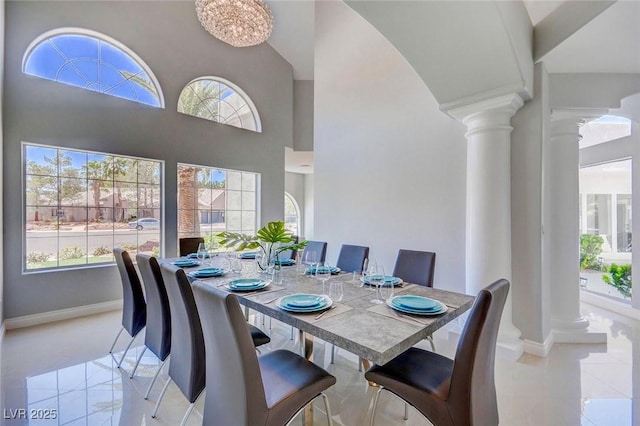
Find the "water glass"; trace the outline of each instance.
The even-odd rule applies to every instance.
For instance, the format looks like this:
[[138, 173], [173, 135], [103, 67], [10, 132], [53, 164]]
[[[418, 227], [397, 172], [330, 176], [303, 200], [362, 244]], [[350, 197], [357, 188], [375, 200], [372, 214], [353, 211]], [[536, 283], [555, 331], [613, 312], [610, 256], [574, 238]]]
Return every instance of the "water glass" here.
[[335, 302], [339, 302], [343, 300], [344, 294], [343, 284], [342, 281], [338, 280], [332, 280], [331, 282], [330, 280], [329, 292], [328, 296]]
[[227, 255], [227, 259], [229, 266], [230, 271], [235, 274], [240, 274], [242, 271], [242, 264], [241, 260], [235, 253], [231, 252], [230, 251]]
[[205, 261], [206, 260], [208, 256], [208, 252], [204, 243], [199, 243], [199, 245], [197, 251], [197, 257], [201, 264], [202, 265], [204, 265]]
[[375, 264], [375, 266], [370, 268], [370, 273], [369, 277], [370, 286], [374, 287], [375, 293], [375, 298], [371, 300], [371, 303], [378, 304], [385, 303], [381, 296], [380, 291], [381, 286], [384, 285], [385, 277], [384, 266]]

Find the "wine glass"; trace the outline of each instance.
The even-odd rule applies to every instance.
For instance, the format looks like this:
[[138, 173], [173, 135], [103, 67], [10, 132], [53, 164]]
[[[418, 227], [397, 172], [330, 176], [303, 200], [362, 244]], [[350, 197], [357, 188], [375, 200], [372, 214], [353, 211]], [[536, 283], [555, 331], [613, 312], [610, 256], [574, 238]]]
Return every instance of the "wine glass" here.
[[378, 304], [385, 303], [380, 294], [380, 286], [384, 285], [385, 277], [384, 266], [375, 264], [374, 266], [370, 268], [369, 282], [372, 287], [375, 291], [375, 298], [371, 300], [371, 303]]
[[322, 282], [322, 294], [324, 295], [326, 294], [325, 289], [325, 283], [331, 276], [331, 270], [330, 266], [322, 262], [315, 263], [313, 269], [314, 273], [314, 277]]
[[[303, 256], [303, 262], [301, 262], [305, 265], [304, 274], [310, 268], [317, 263], [317, 258], [316, 260], [317, 255], [315, 251], [311, 251], [305, 250]], [[313, 273], [313, 269], [310, 273], [310, 274]]]
[[352, 277], [351, 282], [352, 283], [357, 286], [362, 287], [365, 285], [364, 279], [366, 275], [368, 267], [368, 263], [369, 259], [365, 258], [362, 266], [362, 270], [354, 270], [353, 273]]
[[200, 262], [201, 265], [204, 265], [206, 259], [208, 254], [205, 243], [199, 243], [197, 251], [197, 257]]
[[387, 282], [387, 277], [383, 274], [382, 281], [378, 287], [378, 292], [379, 296], [382, 300], [386, 302], [386, 301], [394, 296], [394, 284], [392, 280]]
[[329, 296], [333, 301], [338, 302], [342, 301], [344, 296], [344, 292], [343, 285], [342, 281], [338, 280], [332, 280], [331, 282], [330, 280], [329, 292]]

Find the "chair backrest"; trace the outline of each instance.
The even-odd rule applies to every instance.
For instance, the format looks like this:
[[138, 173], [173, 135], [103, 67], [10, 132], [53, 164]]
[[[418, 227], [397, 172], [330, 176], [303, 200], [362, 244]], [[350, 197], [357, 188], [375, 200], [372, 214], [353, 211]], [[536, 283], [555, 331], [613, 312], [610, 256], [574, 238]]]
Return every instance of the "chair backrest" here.
[[479, 292], [465, 324], [457, 347], [447, 402], [451, 415], [454, 419], [454, 424], [483, 425], [497, 425], [499, 421], [494, 378], [494, 371], [496, 344], [501, 317], [510, 285], [506, 279], [500, 279]]
[[327, 242], [313, 241], [308, 241], [308, 244], [304, 247], [304, 252], [314, 252], [316, 253], [316, 257], [315, 262], [325, 262], [326, 258]]
[[170, 264], [162, 263], [161, 268], [162, 275], [166, 286], [170, 307], [172, 328], [173, 332], [171, 336], [171, 358], [168, 374], [189, 401], [194, 402], [205, 386], [205, 347], [200, 319], [190, 283], [183, 270]]
[[198, 308], [202, 314], [202, 324], [207, 349], [206, 353], [207, 363], [207, 387], [203, 419], [203, 424], [236, 425], [255, 425], [267, 423], [268, 407], [255, 348], [247, 323], [242, 313], [238, 300], [235, 295], [224, 292], [201, 281], [194, 281], [193, 290]]
[[[280, 252], [278, 255], [278, 260], [283, 260], [294, 259], [296, 258], [297, 250], [287, 250]], [[294, 236], [294, 241], [291, 243], [287, 243], [289, 244], [298, 243], [299, 239], [298, 240], [299, 236]]]
[[401, 278], [405, 282], [416, 284], [429, 287], [433, 287], [433, 280], [435, 267], [436, 253], [430, 252], [400, 249], [394, 267], [393, 276]]
[[123, 300], [122, 325], [127, 332], [132, 336], [136, 336], [146, 325], [146, 304], [142, 287], [139, 277], [128, 252], [120, 248], [114, 248], [113, 252], [120, 275], [123, 289]]
[[192, 253], [197, 252], [199, 244], [204, 242], [204, 237], [187, 237], [185, 238], [179, 238], [179, 256], [186, 256]]
[[138, 266], [146, 292], [147, 302], [147, 327], [145, 333], [145, 344], [160, 360], [164, 361], [170, 352], [171, 344], [171, 328], [170, 307], [165, 284], [161, 272], [160, 267], [156, 258], [145, 254], [137, 254], [136, 258]]
[[343, 244], [341, 247], [336, 266], [343, 271], [350, 272], [356, 271], [360, 272], [363, 268], [364, 260], [368, 258], [369, 252], [369, 247]]

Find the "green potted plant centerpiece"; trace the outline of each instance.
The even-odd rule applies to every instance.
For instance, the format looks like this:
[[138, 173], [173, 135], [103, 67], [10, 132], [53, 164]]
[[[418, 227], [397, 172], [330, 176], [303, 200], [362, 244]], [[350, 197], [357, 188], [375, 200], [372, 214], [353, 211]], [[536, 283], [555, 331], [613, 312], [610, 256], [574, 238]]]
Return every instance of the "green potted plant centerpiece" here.
[[302, 249], [307, 245], [308, 241], [304, 241], [296, 243], [292, 232], [286, 229], [283, 221], [272, 221], [257, 231], [256, 235], [252, 236], [240, 233], [222, 232], [216, 235], [221, 238], [220, 243], [222, 246], [235, 248], [236, 251], [258, 249], [260, 254], [257, 258], [257, 264], [261, 270], [266, 270], [271, 263], [277, 267], [280, 266], [276, 261], [281, 252], [289, 250], [298, 250]]

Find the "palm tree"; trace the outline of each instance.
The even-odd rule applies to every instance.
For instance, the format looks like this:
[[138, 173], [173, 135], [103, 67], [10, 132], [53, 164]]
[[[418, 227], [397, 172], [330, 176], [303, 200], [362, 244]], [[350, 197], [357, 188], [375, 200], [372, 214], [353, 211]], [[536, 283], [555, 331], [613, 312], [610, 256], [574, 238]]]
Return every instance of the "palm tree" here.
[[198, 168], [191, 166], [178, 166], [178, 231], [179, 235], [184, 235], [188, 233], [194, 236], [200, 236], [200, 221], [198, 215], [198, 181], [197, 183]]
[[102, 162], [96, 161], [88, 161], [86, 168], [86, 174], [88, 178], [91, 178], [92, 184], [93, 199], [93, 203], [95, 208], [94, 220], [98, 221], [102, 218], [102, 214], [100, 204], [101, 192], [101, 188], [100, 179], [106, 179], [104, 172], [104, 166]]
[[198, 80], [185, 87], [179, 97], [178, 104], [178, 112], [214, 121], [219, 121], [219, 99], [223, 91], [219, 83], [209, 80]]

